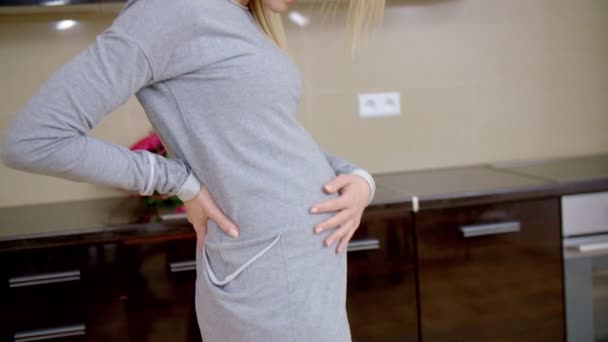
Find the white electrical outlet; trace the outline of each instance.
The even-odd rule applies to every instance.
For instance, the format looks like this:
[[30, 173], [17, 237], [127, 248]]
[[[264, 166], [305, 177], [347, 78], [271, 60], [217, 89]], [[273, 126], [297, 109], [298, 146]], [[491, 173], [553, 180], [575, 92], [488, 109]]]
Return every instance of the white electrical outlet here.
[[358, 95], [359, 107], [359, 113], [361, 117], [399, 116], [401, 112], [400, 93], [398, 92], [388, 92], [384, 93], [364, 93]]

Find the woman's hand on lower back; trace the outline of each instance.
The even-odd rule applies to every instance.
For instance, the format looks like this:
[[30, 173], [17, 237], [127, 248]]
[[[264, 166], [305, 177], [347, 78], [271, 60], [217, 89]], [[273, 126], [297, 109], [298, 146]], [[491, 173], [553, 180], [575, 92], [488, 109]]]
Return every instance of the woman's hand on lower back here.
[[214, 220], [220, 228], [223, 231], [234, 238], [238, 237], [239, 231], [238, 227], [224, 214], [210, 194], [206, 186], [202, 185], [199, 194], [192, 199], [183, 202], [186, 209], [188, 221], [193, 225], [197, 236], [197, 244], [201, 251], [204, 247], [204, 243], [207, 231], [207, 223], [208, 219]]
[[336, 249], [336, 254], [343, 251], [359, 226], [363, 212], [368, 204], [371, 193], [371, 189], [368, 182], [361, 176], [353, 174], [340, 174], [324, 186], [324, 190], [329, 193], [339, 192], [340, 196], [326, 201], [317, 203], [312, 206], [310, 210], [311, 213], [318, 213], [330, 211], [338, 211], [335, 215], [317, 224], [314, 228], [314, 232], [318, 234], [323, 231], [331, 228], [336, 227], [335, 231], [326, 238], [324, 242], [327, 248], [336, 241], [340, 241]]

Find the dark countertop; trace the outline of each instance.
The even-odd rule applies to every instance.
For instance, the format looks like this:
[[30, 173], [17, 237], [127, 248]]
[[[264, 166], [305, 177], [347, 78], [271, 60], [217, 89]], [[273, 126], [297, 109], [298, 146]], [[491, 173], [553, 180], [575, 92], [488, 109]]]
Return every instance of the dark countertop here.
[[[555, 196], [566, 194], [608, 190], [608, 154], [536, 161], [501, 163], [450, 168], [374, 174], [377, 188], [374, 200], [366, 210], [366, 214], [389, 208], [400, 210], [413, 210], [417, 206], [419, 210], [434, 208]], [[0, 251], [39, 248], [58, 245], [104, 243], [121, 241], [125, 243], [151, 240], [193, 237], [195, 233], [183, 215], [181, 219], [163, 221], [157, 216], [152, 216], [152, 220], [144, 218], [152, 214], [145, 211], [138, 196], [64, 202], [0, 208]]]
[[425, 207], [429, 204], [439, 202], [452, 205], [457, 201], [469, 198], [495, 194], [506, 189], [510, 191], [535, 189], [549, 184], [550, 182], [493, 169], [486, 166], [473, 166], [467, 167], [425, 170], [373, 175], [377, 185], [399, 193], [398, 199], [411, 205], [416, 196], [420, 208]]
[[564, 158], [549, 160], [539, 160], [527, 162], [495, 163], [492, 167], [506, 170], [526, 176], [548, 181], [562, 183], [568, 183], [584, 181], [589, 181], [605, 179], [608, 177], [608, 154], [585, 156], [570, 158]]
[[196, 236], [186, 220], [162, 221], [144, 208], [139, 198], [135, 196], [130, 197], [108, 198], [78, 201], [73, 201], [0, 208], [0, 251], [48, 247], [60, 245], [87, 244], [115, 242], [130, 243], [140, 241], [160, 239], [173, 239]]
[[372, 204], [383, 204], [397, 200], [412, 208], [413, 202], [417, 200], [419, 209], [425, 209], [471, 204], [477, 204], [501, 201], [564, 195], [565, 194], [608, 190], [608, 154], [601, 155], [519, 162], [500, 163], [462, 167], [389, 173], [373, 175], [378, 187], [389, 189], [395, 194], [388, 200], [378, 195]]

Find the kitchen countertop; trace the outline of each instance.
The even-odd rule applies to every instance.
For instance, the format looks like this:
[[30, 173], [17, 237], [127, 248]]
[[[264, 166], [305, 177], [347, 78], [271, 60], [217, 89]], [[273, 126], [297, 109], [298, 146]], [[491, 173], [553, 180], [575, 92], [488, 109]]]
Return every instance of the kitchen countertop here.
[[502, 201], [565, 195], [566, 194], [608, 190], [608, 154], [557, 159], [499, 163], [461, 167], [377, 174], [373, 175], [377, 185], [397, 193], [387, 201], [381, 197], [371, 204], [382, 204], [399, 201], [413, 209], [413, 202], [418, 201], [418, 209], [425, 209], [494, 202], [498, 200]]
[[153, 214], [146, 211], [138, 197], [137, 196], [110, 198], [52, 203], [0, 208], [0, 251], [48, 247], [60, 245], [86, 244], [116, 242], [120, 241], [126, 243], [150, 239], [173, 239], [196, 236], [189, 225], [184, 224], [185, 220], [169, 221], [163, 221], [153, 216], [151, 220], [143, 219]]
[[549, 160], [540, 160], [528, 162], [496, 163], [491, 165], [495, 168], [508, 170], [512, 172], [542, 180], [547, 180], [552, 182], [565, 183], [599, 180], [608, 178], [608, 153], [603, 155], [572, 157], [574, 158], [564, 158]]
[[550, 184], [550, 182], [499, 170], [495, 170], [487, 166], [464, 167], [440, 169], [436, 169], [373, 175], [377, 185], [399, 193], [398, 199], [411, 205], [415, 196], [419, 203], [419, 207], [425, 207], [430, 203], [440, 202], [453, 205], [455, 201], [462, 200], [469, 198], [495, 194], [500, 191], [508, 190], [510, 191], [535, 189]]
[[[377, 189], [374, 200], [366, 210], [366, 214], [390, 208], [398, 210], [422, 210], [435, 208], [564, 195], [565, 194], [608, 190], [608, 154], [537, 161], [500, 163], [449, 168], [374, 174]], [[195, 234], [183, 215], [181, 219], [164, 221], [156, 217], [150, 222], [141, 221], [148, 214], [137, 196], [126, 197], [64, 202], [0, 208], [0, 251], [47, 247], [59, 245], [138, 241], [191, 237]]]

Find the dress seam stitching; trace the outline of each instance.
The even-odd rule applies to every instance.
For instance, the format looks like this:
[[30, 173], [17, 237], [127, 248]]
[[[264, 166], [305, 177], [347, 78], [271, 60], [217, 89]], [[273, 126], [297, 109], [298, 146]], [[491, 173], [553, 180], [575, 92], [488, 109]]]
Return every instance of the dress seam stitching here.
[[281, 257], [283, 264], [283, 270], [285, 275], [288, 299], [287, 297], [287, 303], [289, 315], [289, 341], [293, 341], [294, 323], [292, 309], [291, 299], [292, 297], [290, 289], [290, 282], [287, 270], [287, 264], [285, 256], [285, 251], [282, 239], [279, 239], [279, 242], [281, 250]]
[[[199, 293], [198, 295], [200, 296], [200, 286], [201, 279], [206, 271], [202, 269], [205, 267], [205, 266], [201, 260], [202, 254], [203, 251], [200, 251], [197, 246], [196, 248], [195, 246], [196, 250], [197, 261], [199, 268], [197, 268], [197, 272], [195, 282], [196, 289]], [[207, 339], [206, 331], [202, 328], [204, 327], [199, 327], [199, 330], [201, 334], [201, 338], [205, 341], [209, 339]], [[195, 293], [195, 301], [197, 300], [196, 295]], [[198, 318], [197, 316], [197, 320], [198, 322]]]

